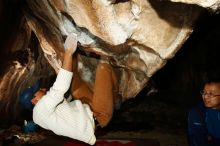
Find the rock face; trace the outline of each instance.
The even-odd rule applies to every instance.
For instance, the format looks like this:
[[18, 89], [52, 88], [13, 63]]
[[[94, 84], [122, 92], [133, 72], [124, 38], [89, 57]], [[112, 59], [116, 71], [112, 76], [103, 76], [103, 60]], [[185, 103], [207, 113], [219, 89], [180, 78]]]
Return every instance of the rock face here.
[[[13, 99], [18, 102], [17, 97], [22, 90], [33, 83], [38, 79], [44, 77], [44, 78], [52, 76], [62, 65], [63, 51], [63, 44], [66, 37], [69, 33], [73, 32], [77, 34], [79, 43], [78, 58], [79, 73], [84, 80], [90, 84], [94, 84], [95, 71], [97, 64], [101, 61], [111, 63], [117, 74], [120, 84], [119, 91], [123, 101], [136, 96], [147, 84], [150, 78], [154, 73], [165, 65], [167, 60], [172, 58], [188, 37], [193, 30], [193, 25], [201, 12], [198, 7], [165, 1], [153, 0], [30, 0], [26, 0], [19, 5], [22, 12], [18, 30], [9, 51], [12, 54], [19, 54], [14, 58], [4, 60], [4, 63], [8, 63], [8, 67], [2, 71], [0, 82], [0, 97], [1, 103], [7, 103]], [[49, 62], [52, 68], [47, 67]]]
[[200, 6], [211, 10], [216, 11], [220, 8], [220, 0], [207, 0], [209, 1], [205, 0], [170, 0], [173, 2], [179, 2], [189, 4], [195, 4]]
[[29, 26], [35, 33], [43, 50], [46, 55], [48, 60], [55, 70], [59, 69], [62, 56], [63, 44], [63, 38], [71, 32], [77, 33], [79, 41], [81, 45], [80, 64], [80, 71], [83, 79], [92, 84], [94, 81], [94, 72], [98, 61], [106, 61], [110, 63], [114, 66], [119, 78], [120, 84], [120, 93], [124, 100], [135, 96], [146, 84], [151, 76], [166, 63], [166, 60], [174, 56], [174, 55], [184, 42], [192, 31], [192, 24], [198, 15], [198, 11], [194, 8], [181, 5], [176, 5], [168, 2], [150, 1], [137, 0], [133, 1], [121, 1], [96, 0], [90, 1], [84, 0], [58, 1], [27, 1], [27, 6], [25, 10], [25, 15], [28, 21]]

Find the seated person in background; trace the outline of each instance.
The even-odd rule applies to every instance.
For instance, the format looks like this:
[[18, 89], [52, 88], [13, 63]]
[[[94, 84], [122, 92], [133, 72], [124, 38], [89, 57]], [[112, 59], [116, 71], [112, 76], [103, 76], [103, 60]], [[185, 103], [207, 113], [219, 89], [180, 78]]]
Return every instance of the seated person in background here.
[[55, 134], [65, 136], [85, 142], [92, 145], [96, 142], [96, 138], [94, 134], [95, 126], [94, 122], [93, 113], [90, 108], [89, 104], [84, 104], [79, 100], [75, 100], [68, 103], [64, 97], [64, 95], [70, 87], [73, 74], [72, 69], [73, 67], [72, 58], [77, 47], [77, 42], [76, 37], [72, 36], [68, 36], [66, 46], [62, 68], [59, 71], [56, 80], [50, 89], [47, 93], [45, 89], [41, 89], [36, 92], [32, 100], [32, 103], [35, 104], [33, 111], [33, 121], [40, 126], [48, 130], [52, 130]]
[[220, 146], [220, 78], [216, 78], [210, 80], [206, 82], [204, 86], [203, 91], [201, 91], [203, 102], [199, 104], [190, 110], [188, 116], [188, 134], [189, 142], [190, 146]]

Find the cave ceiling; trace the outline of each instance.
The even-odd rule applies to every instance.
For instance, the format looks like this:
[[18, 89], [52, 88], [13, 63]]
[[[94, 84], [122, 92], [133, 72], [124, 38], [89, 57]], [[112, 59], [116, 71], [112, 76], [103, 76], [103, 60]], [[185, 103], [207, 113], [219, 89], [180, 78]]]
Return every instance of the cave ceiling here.
[[[114, 68], [117, 74], [119, 81], [119, 92], [122, 96], [123, 101], [135, 97], [143, 88], [147, 86], [152, 75], [164, 66], [168, 60], [175, 56], [175, 54], [181, 47], [193, 31], [194, 26], [197, 20], [205, 7], [214, 11], [218, 10], [219, 1], [210, 1], [209, 5], [207, 1], [197, 0], [170, 0], [174, 2], [159, 0], [33, 0], [15, 1], [11, 0], [12, 5], [18, 4], [18, 8], [14, 6], [20, 13], [19, 17], [14, 18], [9, 22], [18, 21], [16, 27], [10, 28], [11, 33], [4, 42], [1, 52], [1, 59], [0, 98], [1, 104], [9, 105], [8, 102], [13, 100], [15, 104], [19, 102], [17, 98], [21, 91], [31, 85], [36, 81], [43, 78], [46, 83], [49, 78], [54, 76], [62, 65], [63, 54], [64, 50], [63, 46], [66, 36], [73, 32], [77, 34], [79, 44], [78, 57], [80, 66], [78, 69], [83, 80], [90, 84], [94, 83], [95, 71], [97, 64], [101, 61], [110, 63]], [[6, 18], [6, 15], [13, 16], [13, 13], [7, 14], [9, 10], [3, 6], [10, 7], [10, 1], [1, 1], [1, 19]], [[13, 26], [11, 23], [8, 27]]]

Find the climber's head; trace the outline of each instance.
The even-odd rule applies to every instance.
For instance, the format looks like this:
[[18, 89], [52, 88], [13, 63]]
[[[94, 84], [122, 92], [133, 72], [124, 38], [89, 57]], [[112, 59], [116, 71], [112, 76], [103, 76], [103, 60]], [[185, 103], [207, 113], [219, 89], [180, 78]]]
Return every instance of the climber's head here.
[[40, 84], [40, 83], [38, 80], [35, 84], [30, 87], [27, 88], [20, 94], [19, 99], [22, 106], [23, 107], [26, 109], [31, 110], [32, 110], [33, 107], [42, 96], [46, 93], [46, 89], [39, 88]]

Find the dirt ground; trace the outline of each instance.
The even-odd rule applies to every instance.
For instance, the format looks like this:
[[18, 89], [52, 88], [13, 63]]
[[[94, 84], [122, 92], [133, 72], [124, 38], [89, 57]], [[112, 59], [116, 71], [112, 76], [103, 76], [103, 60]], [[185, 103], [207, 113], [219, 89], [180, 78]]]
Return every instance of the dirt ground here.
[[153, 139], [158, 140], [161, 146], [187, 146], [187, 137], [186, 130], [187, 112], [189, 108], [187, 104], [187, 100], [181, 97], [177, 98], [167, 97], [159, 95], [155, 95], [150, 97], [140, 97], [128, 101], [123, 104], [120, 110], [115, 112], [112, 122], [108, 126], [107, 128], [100, 130], [98, 136], [105, 138], [127, 138], [148, 139]]
[[176, 134], [172, 133], [169, 133], [165, 131], [161, 131], [158, 129], [150, 131], [147, 132], [145, 131], [131, 131], [127, 132], [123, 131], [111, 132], [108, 133], [103, 136], [100, 137], [103, 138], [123, 138], [127, 139], [131, 138], [142, 139], [150, 139], [157, 140], [160, 144], [160, 146], [187, 146], [187, 141], [185, 133], [180, 133]]
[[[187, 146], [186, 125], [186, 117], [188, 108], [185, 103], [186, 100], [182, 98], [175, 98], [162, 96], [157, 94], [149, 97], [138, 97], [134, 99], [129, 100], [122, 104], [121, 108], [115, 111], [114, 115], [112, 120], [106, 128], [96, 130], [97, 138], [125, 139], [146, 139], [158, 141], [160, 144], [160, 146]], [[45, 138], [45, 134], [36, 133], [28, 135], [24, 135], [18, 132], [22, 132], [22, 127], [17, 126], [13, 126], [8, 130], [4, 129], [0, 129], [0, 139], [6, 139], [7, 142], [13, 141], [14, 135], [20, 135], [21, 139], [25, 140], [27, 144], [28, 142], [35, 143]], [[21, 143], [17, 145], [22, 145]]]

